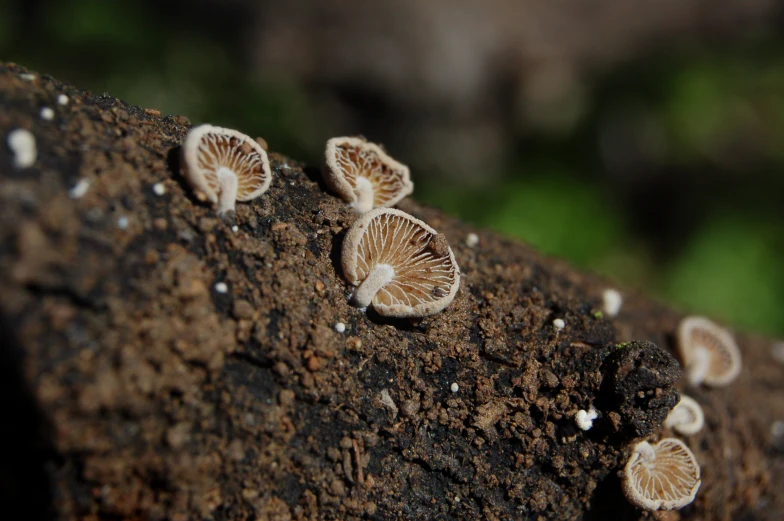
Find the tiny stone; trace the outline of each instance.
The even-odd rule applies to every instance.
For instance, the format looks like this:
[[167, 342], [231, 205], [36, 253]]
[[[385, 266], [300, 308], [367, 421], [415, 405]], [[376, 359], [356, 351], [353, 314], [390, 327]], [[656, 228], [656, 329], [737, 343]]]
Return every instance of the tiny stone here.
[[346, 330], [346, 326], [344, 323], [340, 322], [339, 322], [335, 324], [334, 328], [336, 332], [340, 333], [344, 333]]
[[45, 120], [50, 121], [54, 119], [55, 114], [52, 108], [48, 107], [43, 107], [40, 111], [40, 117]]
[[470, 233], [466, 236], [465, 243], [468, 247], [472, 248], [478, 245], [479, 241], [479, 238], [477, 234], [473, 233]]
[[82, 178], [70, 189], [69, 193], [69, 197], [76, 199], [83, 197], [87, 192], [89, 188], [91, 183], [89, 179]]
[[233, 233], [237, 233], [239, 230], [238, 226], [237, 225], [233, 225], [231, 228], [231, 229]]
[[160, 183], [155, 183], [153, 186], [153, 191], [156, 195], [161, 196], [165, 194], [166, 192], [166, 188], [164, 184], [159, 182]]
[[59, 94], [57, 98], [57, 103], [62, 106], [66, 105], [69, 103], [69, 99], [67, 95], [63, 94]]
[[217, 293], [224, 294], [228, 292], [228, 287], [226, 283], [222, 282], [219, 282], [214, 285], [214, 288]]
[[126, 230], [129, 224], [129, 220], [127, 216], [122, 216], [117, 219], [117, 226], [122, 230]]
[[553, 325], [555, 329], [559, 331], [565, 328], [565, 323], [563, 319], [558, 318], [554, 320], [553, 321]]
[[459, 390], [459, 385], [455, 382], [454, 382], [450, 385], [450, 389], [453, 393], [457, 393]]
[[8, 147], [14, 156], [14, 165], [18, 168], [26, 168], [31, 166], [35, 163], [37, 156], [37, 152], [35, 136], [27, 130], [23, 129], [17, 129], [10, 132], [7, 137], [7, 143]]

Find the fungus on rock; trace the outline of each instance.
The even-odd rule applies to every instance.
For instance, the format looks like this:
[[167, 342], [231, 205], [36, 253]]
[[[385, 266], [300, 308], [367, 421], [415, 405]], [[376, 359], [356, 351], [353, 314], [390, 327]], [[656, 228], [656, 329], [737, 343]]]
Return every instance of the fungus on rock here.
[[670, 510], [680, 508], [692, 502], [701, 484], [700, 475], [700, 468], [693, 454], [683, 442], [674, 438], [666, 438], [653, 445], [645, 441], [639, 442], [633, 447], [631, 456], [625, 466], [622, 484], [624, 492], [628, 500], [637, 507], [647, 510]]
[[695, 386], [702, 384], [718, 387], [727, 385], [737, 378], [741, 368], [741, 355], [732, 335], [727, 331], [708, 319], [700, 316], [691, 316], [683, 319], [678, 327], [677, 336], [678, 348], [689, 383]]
[[683, 435], [691, 435], [695, 434], [701, 430], [704, 424], [704, 414], [700, 405], [692, 398], [681, 393], [681, 400], [673, 409], [666, 418], [664, 424], [668, 428], [670, 428]]
[[361, 308], [367, 308], [371, 303], [378, 314], [394, 317], [420, 317], [434, 314], [444, 309], [454, 298], [460, 283], [459, 268], [443, 234], [440, 234], [423, 222], [400, 210], [379, 208], [366, 213], [357, 219], [345, 237], [342, 252], [342, 265], [345, 276], [352, 285], [358, 286], [353, 297], [354, 303]]
[[324, 179], [330, 190], [349, 203], [361, 214], [380, 207], [390, 207], [411, 193], [413, 189], [408, 167], [396, 161], [384, 152], [381, 147], [358, 137], [337, 137], [327, 141], [325, 157]]
[[238, 131], [204, 124], [191, 129], [188, 134], [182, 148], [182, 163], [183, 173], [192, 188], [201, 193], [211, 202], [217, 205], [219, 215], [225, 217], [233, 214], [236, 201], [248, 201], [260, 196], [267, 190], [271, 181], [271, 172], [267, 155], [257, 142]]

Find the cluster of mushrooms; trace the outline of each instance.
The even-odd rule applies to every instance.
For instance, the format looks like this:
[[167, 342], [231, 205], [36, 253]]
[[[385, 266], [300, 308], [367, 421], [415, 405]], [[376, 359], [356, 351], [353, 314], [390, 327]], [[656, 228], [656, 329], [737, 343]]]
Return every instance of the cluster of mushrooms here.
[[[360, 214], [345, 236], [341, 259], [344, 276], [356, 288], [352, 297], [353, 304], [363, 309], [371, 306], [381, 315], [395, 317], [422, 317], [440, 312], [452, 302], [459, 287], [460, 271], [445, 237], [423, 222], [404, 212], [389, 208], [414, 191], [408, 167], [394, 160], [379, 146], [359, 137], [338, 137], [327, 141], [323, 174], [327, 187], [348, 203]], [[262, 195], [270, 186], [271, 172], [266, 151], [260, 143], [237, 131], [208, 125], [201, 125], [190, 130], [182, 149], [182, 172], [199, 196], [215, 204], [219, 215], [232, 220], [236, 201], [248, 201]], [[665, 438], [655, 443], [642, 441], [634, 445], [623, 471], [623, 490], [629, 501], [640, 508], [652, 511], [678, 509], [692, 502], [701, 484], [699, 465], [690, 449], [678, 438]], [[731, 334], [704, 317], [686, 317], [677, 330], [678, 349], [689, 385], [726, 386], [739, 375], [741, 363], [740, 353]], [[703, 427], [704, 415], [698, 402], [682, 394], [681, 399], [665, 420], [665, 427], [685, 436], [696, 434]], [[621, 298], [616, 290], [605, 293], [605, 305], [614, 317], [620, 308]], [[581, 428], [588, 430], [598, 414], [594, 409], [577, 413], [576, 420]]]

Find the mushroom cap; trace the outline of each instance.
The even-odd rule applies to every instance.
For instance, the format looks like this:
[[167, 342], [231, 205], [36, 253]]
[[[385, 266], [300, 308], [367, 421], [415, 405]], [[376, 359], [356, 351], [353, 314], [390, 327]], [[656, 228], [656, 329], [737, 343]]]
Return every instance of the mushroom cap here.
[[704, 414], [700, 405], [692, 398], [681, 393], [681, 400], [673, 409], [666, 418], [664, 424], [666, 427], [671, 428], [680, 434], [685, 435], [692, 435], [697, 433], [703, 428], [704, 422]]
[[332, 191], [347, 202], [354, 203], [358, 201], [357, 186], [357, 178], [364, 177], [373, 185], [373, 208], [390, 207], [413, 192], [413, 184], [410, 180], [409, 168], [390, 157], [380, 146], [358, 137], [336, 137], [328, 140], [326, 146], [324, 176], [325, 182]]
[[368, 212], [359, 217], [348, 232], [343, 242], [342, 265], [345, 276], [352, 285], [359, 286], [377, 265], [391, 266], [394, 271], [393, 279], [381, 287], [372, 299], [372, 305], [379, 314], [394, 317], [421, 317], [439, 312], [452, 302], [459, 288], [460, 272], [452, 251], [446, 243], [445, 237], [423, 222], [404, 212], [394, 209], [379, 208]]
[[237, 201], [249, 201], [261, 195], [268, 189], [272, 177], [268, 158], [266, 153], [257, 142], [248, 136], [235, 130], [204, 124], [190, 129], [182, 148], [182, 160], [183, 173], [192, 188], [202, 193], [213, 203], [217, 203], [221, 188], [217, 173], [221, 167], [231, 170], [237, 176]]
[[741, 369], [741, 355], [733, 336], [727, 331], [705, 317], [695, 316], [689, 316], [681, 320], [677, 332], [677, 343], [684, 367], [688, 371], [693, 370], [699, 356], [696, 351], [702, 349], [709, 351], [709, 364], [705, 372], [703, 383], [709, 386], [726, 386], [736, 379]]
[[636, 444], [629, 459], [624, 468], [623, 489], [628, 500], [637, 507], [648, 510], [670, 510], [680, 508], [692, 502], [701, 484], [700, 475], [700, 468], [692, 452], [682, 441], [674, 438], [665, 438], [654, 445], [644, 441]]

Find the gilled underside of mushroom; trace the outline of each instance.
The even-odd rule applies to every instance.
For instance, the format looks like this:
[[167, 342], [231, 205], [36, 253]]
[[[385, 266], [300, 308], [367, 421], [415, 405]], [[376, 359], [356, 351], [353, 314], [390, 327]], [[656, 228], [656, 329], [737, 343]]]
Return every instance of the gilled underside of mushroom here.
[[359, 214], [365, 213], [376, 207], [381, 207], [390, 204], [411, 191], [410, 184], [407, 180], [407, 173], [391, 167], [373, 149], [374, 145], [366, 143], [357, 146], [346, 143], [335, 147], [335, 159], [345, 178], [352, 185], [355, 199], [352, 205]]

